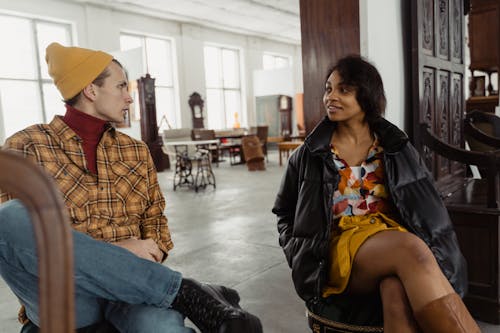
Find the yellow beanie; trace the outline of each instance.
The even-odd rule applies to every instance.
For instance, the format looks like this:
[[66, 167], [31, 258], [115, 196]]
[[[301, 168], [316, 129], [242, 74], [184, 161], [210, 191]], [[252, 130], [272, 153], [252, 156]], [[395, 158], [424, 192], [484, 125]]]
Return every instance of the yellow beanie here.
[[103, 72], [106, 67], [110, 64], [113, 59], [111, 55], [101, 51], [96, 51], [88, 49], [76, 47], [66, 47], [56, 43], [52, 43], [46, 49], [46, 61], [48, 65], [48, 71], [58, 89], [65, 100], [69, 99], [75, 96]]

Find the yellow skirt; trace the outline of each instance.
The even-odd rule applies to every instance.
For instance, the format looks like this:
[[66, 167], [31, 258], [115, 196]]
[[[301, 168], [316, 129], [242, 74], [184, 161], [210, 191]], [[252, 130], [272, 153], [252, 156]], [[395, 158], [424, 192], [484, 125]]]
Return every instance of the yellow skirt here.
[[349, 281], [353, 261], [356, 254], [361, 245], [371, 236], [379, 232], [387, 230], [394, 230], [404, 232], [408, 231], [383, 213], [375, 213], [373, 214], [354, 216], [342, 216], [338, 223], [338, 227], [333, 233], [330, 245], [330, 267], [327, 285], [323, 291], [323, 297], [327, 297], [333, 294], [339, 294], [344, 291]]

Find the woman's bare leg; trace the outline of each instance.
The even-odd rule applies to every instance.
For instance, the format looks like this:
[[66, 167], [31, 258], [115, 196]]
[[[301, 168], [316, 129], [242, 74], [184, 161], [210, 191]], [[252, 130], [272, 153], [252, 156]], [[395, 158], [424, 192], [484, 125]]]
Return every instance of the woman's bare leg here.
[[401, 282], [408, 297], [413, 313], [432, 301], [454, 292], [452, 287], [442, 272], [428, 246], [418, 237], [408, 232], [390, 231], [384, 231], [376, 234], [367, 239], [359, 249], [354, 259], [349, 286], [350, 293], [363, 293], [375, 290], [382, 279], [392, 275], [397, 276]]
[[420, 331], [415, 320], [407, 297], [403, 286], [400, 280], [395, 276], [390, 276], [381, 280], [379, 288], [383, 306], [384, 328], [384, 333], [418, 333]]

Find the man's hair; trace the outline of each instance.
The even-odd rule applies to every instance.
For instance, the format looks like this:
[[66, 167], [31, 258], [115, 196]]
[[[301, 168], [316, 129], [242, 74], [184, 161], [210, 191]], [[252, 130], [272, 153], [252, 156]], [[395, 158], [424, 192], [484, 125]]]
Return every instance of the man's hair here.
[[325, 82], [334, 71], [338, 72], [342, 79], [344, 84], [352, 86], [356, 89], [356, 99], [362, 109], [365, 113], [365, 118], [370, 124], [375, 120], [384, 115], [386, 104], [386, 99], [382, 79], [377, 69], [369, 62], [360, 56], [356, 55], [349, 55], [339, 60], [334, 66], [329, 69]]
[[[99, 74], [92, 82], [92, 84], [94, 84], [100, 87], [102, 87], [104, 83], [104, 80], [111, 75], [111, 74], [107, 67], [106, 68], [106, 69]], [[64, 103], [68, 105], [73, 106], [78, 102], [81, 96], [82, 92], [81, 90], [78, 94], [71, 98], [67, 100], [64, 100]], [[114, 59], [111, 61], [115, 63], [118, 65], [123, 69], [122, 65], [118, 60]]]

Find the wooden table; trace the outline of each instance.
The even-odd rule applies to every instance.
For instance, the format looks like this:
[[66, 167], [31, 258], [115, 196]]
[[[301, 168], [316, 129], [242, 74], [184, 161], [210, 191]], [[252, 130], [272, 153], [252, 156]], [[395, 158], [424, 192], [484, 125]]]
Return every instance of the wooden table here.
[[298, 147], [304, 142], [301, 141], [284, 141], [278, 143], [279, 157], [279, 165], [282, 166], [282, 154], [286, 154], [286, 158], [288, 159], [290, 152], [291, 151], [292, 151]]

